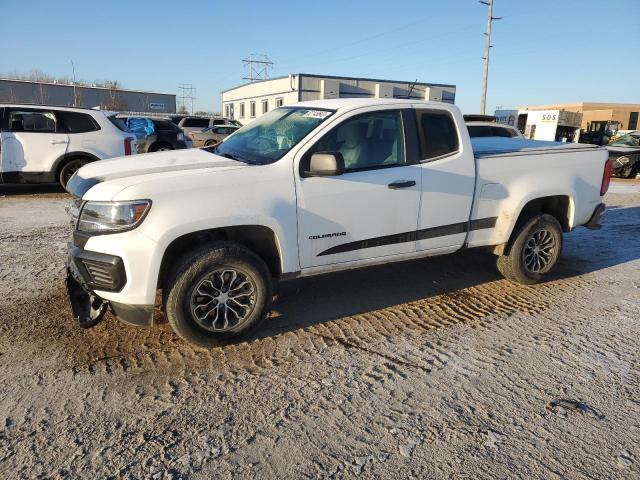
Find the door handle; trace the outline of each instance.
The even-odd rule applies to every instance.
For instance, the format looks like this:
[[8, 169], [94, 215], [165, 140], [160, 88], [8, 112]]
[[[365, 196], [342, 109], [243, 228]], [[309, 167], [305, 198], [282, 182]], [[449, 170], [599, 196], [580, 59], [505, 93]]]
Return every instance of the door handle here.
[[416, 182], [411, 180], [412, 181], [398, 181], [388, 184], [388, 188], [391, 189], [399, 189], [411, 187], [416, 185]]
[[69, 142], [65, 140], [50, 140], [49, 143], [52, 144], [66, 144]]

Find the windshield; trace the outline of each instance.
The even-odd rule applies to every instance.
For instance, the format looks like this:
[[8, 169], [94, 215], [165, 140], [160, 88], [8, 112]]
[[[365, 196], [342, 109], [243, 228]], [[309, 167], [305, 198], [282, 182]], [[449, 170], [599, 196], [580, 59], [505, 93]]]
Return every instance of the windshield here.
[[333, 110], [307, 108], [301, 107], [281, 107], [263, 115], [246, 126], [238, 130], [217, 146], [205, 149], [219, 155], [249, 163], [258, 164], [268, 164], [277, 161], [287, 153], [301, 140], [334, 112]]
[[623, 136], [616, 138], [611, 141], [610, 141], [609, 145], [616, 146], [614, 145], [635, 146], [640, 146], [640, 141], [637, 139], [629, 135], [623, 135]]

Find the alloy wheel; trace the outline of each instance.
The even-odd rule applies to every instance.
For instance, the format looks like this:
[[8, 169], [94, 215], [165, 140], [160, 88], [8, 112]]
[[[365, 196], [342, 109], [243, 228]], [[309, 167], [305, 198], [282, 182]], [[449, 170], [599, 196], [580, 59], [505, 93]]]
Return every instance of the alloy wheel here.
[[557, 246], [555, 238], [551, 232], [545, 229], [541, 229], [533, 232], [526, 241], [523, 251], [523, 259], [525, 267], [529, 272], [536, 273], [542, 273], [552, 265], [553, 259]]
[[242, 326], [247, 320], [255, 307], [256, 301], [256, 286], [251, 277], [239, 270], [230, 268], [216, 270], [208, 274], [198, 283], [191, 296], [190, 309], [194, 321], [202, 328], [208, 331], [219, 333], [232, 331]]

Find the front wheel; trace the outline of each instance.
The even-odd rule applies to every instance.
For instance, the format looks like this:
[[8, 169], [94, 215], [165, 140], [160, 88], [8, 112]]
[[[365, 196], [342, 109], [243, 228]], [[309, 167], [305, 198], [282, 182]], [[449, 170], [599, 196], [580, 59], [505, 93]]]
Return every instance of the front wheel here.
[[497, 264], [498, 269], [505, 278], [516, 283], [527, 284], [534, 284], [542, 281], [544, 277], [551, 273], [556, 266], [562, 249], [563, 239], [561, 226], [556, 218], [547, 214], [541, 214], [529, 220], [512, 234], [512, 238], [507, 254], [498, 257]]
[[220, 345], [247, 333], [259, 325], [267, 315], [271, 304], [272, 290], [270, 274], [264, 262], [251, 251], [240, 245], [224, 242], [216, 242], [185, 257], [179, 262], [171, 277], [165, 286], [165, 311], [169, 323], [177, 334], [186, 341], [195, 345], [208, 348]]
[[216, 145], [217, 145], [218, 142], [214, 140], [207, 140], [204, 145], [206, 147], [212, 147]]

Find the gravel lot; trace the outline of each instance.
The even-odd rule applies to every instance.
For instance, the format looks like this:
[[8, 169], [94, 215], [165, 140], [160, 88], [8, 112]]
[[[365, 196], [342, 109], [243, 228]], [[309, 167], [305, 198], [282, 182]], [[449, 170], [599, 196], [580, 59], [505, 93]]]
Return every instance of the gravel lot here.
[[609, 208], [602, 231], [579, 229], [567, 236], [561, 267], [550, 282], [532, 287], [515, 286], [498, 277], [491, 255], [470, 252], [281, 284], [272, 317], [249, 341], [209, 351], [196, 350], [179, 340], [165, 323], [147, 331], [119, 324], [112, 316], [90, 331], [77, 328], [68, 312], [62, 283], [67, 239], [66, 195], [54, 188], [0, 190], [0, 478], [210, 478], [214, 477], [288, 478], [361, 477], [396, 478], [640, 478], [640, 182], [615, 182], [607, 199]]

